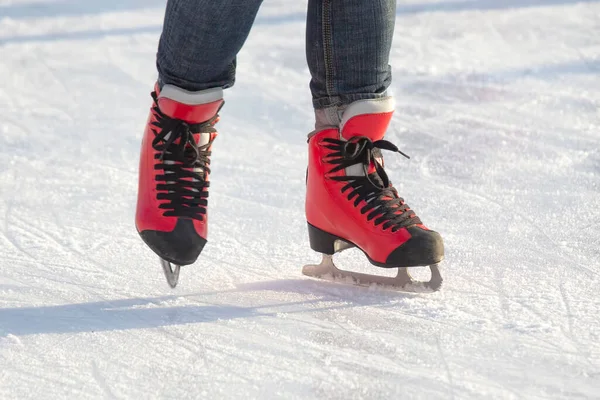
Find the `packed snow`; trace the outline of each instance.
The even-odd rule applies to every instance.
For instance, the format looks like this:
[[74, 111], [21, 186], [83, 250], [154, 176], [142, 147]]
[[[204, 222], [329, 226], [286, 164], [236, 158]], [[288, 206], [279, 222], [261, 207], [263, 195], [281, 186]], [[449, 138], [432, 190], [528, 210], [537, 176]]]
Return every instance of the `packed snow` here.
[[[0, 0], [0, 311], [0, 398], [5, 399], [243, 399], [485, 399], [600, 398], [600, 0], [414, 0], [399, 2], [392, 60], [397, 111], [387, 137], [412, 159], [386, 154], [386, 169], [402, 195], [427, 225], [441, 233], [445, 239], [444, 286], [437, 294], [412, 294], [312, 280], [301, 274], [302, 265], [321, 259], [309, 248], [303, 209], [307, 134], [314, 126], [304, 55], [305, 0], [266, 0], [239, 60], [237, 86], [227, 91], [212, 162], [209, 242], [197, 264], [183, 268], [178, 288], [168, 288], [156, 256], [141, 242], [134, 225], [139, 147], [156, 73], [155, 57], [165, 0]], [[359, 251], [349, 251], [336, 259], [344, 268], [373, 273], [386, 272], [370, 266]], [[425, 269], [412, 272], [425, 278]]]

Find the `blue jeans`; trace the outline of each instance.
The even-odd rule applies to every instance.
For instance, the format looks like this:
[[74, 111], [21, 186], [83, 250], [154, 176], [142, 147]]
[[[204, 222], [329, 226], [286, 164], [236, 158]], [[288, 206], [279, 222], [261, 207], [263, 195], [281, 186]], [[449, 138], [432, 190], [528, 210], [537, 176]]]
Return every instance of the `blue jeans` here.
[[[396, 0], [308, 0], [306, 43], [306, 56], [312, 78], [310, 84], [314, 108], [321, 108], [343, 106], [357, 100], [383, 97], [391, 82], [391, 68], [388, 63], [395, 21]], [[236, 55], [242, 47], [252, 26], [262, 0], [168, 0], [167, 7], [157, 58], [160, 84], [172, 84], [193, 92], [216, 87], [229, 88], [235, 83]]]

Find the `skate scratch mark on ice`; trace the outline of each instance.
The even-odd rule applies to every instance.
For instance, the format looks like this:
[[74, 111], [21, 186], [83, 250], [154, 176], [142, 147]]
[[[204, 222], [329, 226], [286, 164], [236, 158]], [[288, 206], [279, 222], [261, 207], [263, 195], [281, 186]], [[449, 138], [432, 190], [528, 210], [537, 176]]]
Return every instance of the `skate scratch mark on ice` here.
[[[109, 234], [102, 234], [102, 233], [92, 229], [88, 229], [75, 225], [67, 226], [59, 217], [59, 210], [52, 206], [52, 212], [50, 213], [57, 227], [58, 227], [64, 232], [71, 232], [75, 229], [86, 232], [94, 233], [87, 237], [93, 238], [93, 242], [87, 250], [82, 250], [69, 246], [68, 248], [82, 257], [90, 257], [92, 252], [105, 245], [114, 241], [114, 237]], [[129, 238], [122, 237], [118, 239], [123, 243], [127, 241], [133, 241]], [[59, 243], [59, 245], [63, 245]]]
[[[172, 327], [159, 326], [157, 329], [163, 332], [167, 338], [166, 342], [172, 345], [168, 347], [166, 356], [172, 355], [172, 350], [174, 343], [174, 338], [179, 343], [177, 347], [186, 350], [193, 356], [197, 356], [201, 357], [204, 363], [203, 367], [209, 367], [209, 365], [206, 353], [206, 348], [204, 344], [196, 340], [190, 340], [190, 335], [186, 336], [180, 334]], [[196, 306], [202, 306], [204, 303], [195, 302], [190, 303]], [[195, 343], [200, 347], [198, 348], [192, 347], [189, 343]], [[152, 304], [158, 304], [150, 300], [148, 301]], [[144, 319], [149, 321], [149, 317]], [[158, 303], [159, 307], [160, 303]]]
[[[189, 352], [195, 356], [199, 356], [203, 362], [203, 367], [208, 368], [210, 367], [208, 360], [206, 347], [203, 341], [202, 342], [195, 340], [188, 340], [191, 338], [176, 333], [174, 334], [170, 333], [169, 337], [175, 336]], [[198, 347], [194, 348], [189, 345], [189, 343], [195, 343]], [[164, 327], [160, 328], [163, 329], [168, 330]]]
[[[21, 229], [24, 233], [32, 237], [36, 240], [43, 244], [47, 244], [48, 242], [52, 242], [56, 245], [53, 250], [63, 250], [67, 254], [72, 254], [73, 252], [60, 242], [54, 236], [50, 234], [38, 227], [34, 225], [29, 221], [22, 217], [15, 216], [15, 219], [22, 223], [21, 227], [13, 224], [17, 229]], [[43, 239], [45, 237], [46, 241], [40, 240], [38, 239]]]
[[117, 399], [117, 397], [111, 389], [107, 383], [100, 370], [96, 361], [91, 361], [92, 370], [92, 374], [95, 380], [98, 385], [105, 393], [103, 397], [106, 398]]
[[451, 369], [450, 369], [443, 351], [442, 348], [440, 340], [440, 335], [439, 333], [436, 337], [436, 341], [438, 352], [440, 355], [440, 357], [446, 371], [450, 392], [450, 398], [455, 399], [454, 386], [453, 378], [451, 373]]
[[[529, 305], [527, 301], [523, 301], [509, 297], [505, 297], [507, 301], [521, 307], [521, 308], [529, 313], [529, 314], [537, 317], [537, 321], [542, 324], [550, 320], [550, 316], [543, 315]], [[566, 351], [561, 348], [561, 344], [555, 342], [557, 341], [546, 340], [540, 337], [538, 337], [535, 339], [538, 344], [542, 342], [548, 345], [545, 349], [550, 349], [554, 350], [557, 354], [561, 353], [566, 353]], [[511, 317], [507, 322], [516, 322]], [[574, 353], [568, 352], [574, 354], [580, 354], [580, 352], [578, 351]], [[565, 337], [569, 338], [568, 337], [565, 333]], [[560, 329], [563, 330], [563, 335], [564, 333], [563, 328]], [[481, 286], [488, 287], [483, 285]]]
[[600, 223], [600, 217], [591, 220], [588, 224], [580, 226], [574, 225], [573, 229], [569, 230], [567, 234], [565, 234], [565, 237], [569, 237], [577, 233], [581, 233], [581, 232], [595, 227], [599, 225]]
[[[429, 319], [428, 317], [420, 316], [414, 314], [410, 312], [404, 311], [399, 311], [397, 312], [408, 319], [413, 318], [419, 320], [428, 324], [435, 324], [445, 329], [451, 327], [458, 331], [465, 331], [478, 334], [481, 334], [481, 330], [478, 329], [465, 327], [464, 325], [450, 323], [447, 321], [441, 321]], [[499, 332], [495, 332], [496, 335], [499, 335]]]
[[[594, 276], [594, 280], [600, 277], [600, 273], [596, 272], [583, 264], [576, 261], [571, 257], [567, 257], [560, 249], [560, 247], [547, 233], [528, 217], [524, 214], [520, 213], [518, 210], [513, 208], [511, 211], [514, 215], [518, 217], [532, 228], [542, 234], [552, 246], [544, 249], [542, 245], [537, 242], [533, 242], [538, 248], [542, 249], [546, 252], [551, 251], [571, 265], [574, 265]], [[486, 201], [491, 204], [495, 205], [499, 208], [504, 210], [504, 206], [497, 201], [490, 198], [480, 193], [476, 193], [445, 183], [441, 180], [436, 180], [436, 184], [442, 185], [449, 190], [459, 192], [471, 197]]]
[[[78, 104], [73, 94], [73, 90], [69, 90], [63, 79], [59, 78], [57, 72], [47, 63], [46, 58], [41, 56], [39, 51], [31, 51], [29, 54], [33, 55], [35, 59], [37, 59], [39, 65], [43, 66], [50, 74], [53, 79], [61, 86], [63, 92], [60, 97], [61, 100], [60, 104], [64, 105], [71, 104]], [[64, 112], [68, 120], [75, 121], [70, 114], [61, 109], [57, 110]], [[64, 98], [65, 95], [69, 97], [69, 99]]]
[[248, 250], [270, 266], [272, 270], [276, 270], [277, 269], [273, 261], [268, 258], [252, 247], [242, 241], [238, 239], [234, 236], [230, 236], [231, 239], [237, 243], [242, 247]]
[[[137, 84], [141, 88], [148, 88], [148, 82], [139, 78], [138, 74], [133, 74], [123, 68], [123, 64], [122, 60], [115, 61], [120, 57], [115, 57], [115, 54], [113, 50], [114, 46], [108, 46], [106, 49], [107, 57], [110, 65], [115, 68], [121, 71], [128, 78], [129, 78], [128, 82], [133, 82]], [[134, 42], [139, 43], [139, 40], [134, 37], [136, 36], [129, 36]], [[128, 46], [134, 47], [135, 43], [133, 44], [128, 44]]]
[[[85, 254], [62, 243], [56, 238], [41, 228], [37, 228], [26, 220], [20, 217], [14, 217], [23, 223], [27, 228], [14, 226], [18, 229], [21, 229], [24, 233], [31, 236], [38, 241], [42, 237], [46, 238], [47, 242], [40, 242], [45, 244], [49, 241], [55, 243], [58, 247], [53, 248], [56, 250], [61, 250], [67, 254], [77, 256], [84, 261], [87, 261], [100, 268], [100, 270], [80, 269], [80, 265], [74, 266], [66, 264], [53, 264], [72, 269], [76, 269], [92, 273], [102, 271], [104, 273], [108, 273], [114, 276], [121, 276], [113, 269], [109, 268], [108, 270], [104, 268], [104, 266], [94, 261], [90, 256]], [[39, 261], [35, 257], [34, 260]], [[39, 235], [35, 235], [36, 232]]]
[[[223, 347], [209, 347], [208, 350], [204, 347], [205, 354], [205, 365], [212, 367], [220, 367], [222, 371], [226, 371], [227, 374], [233, 375], [240, 379], [243, 382], [248, 383], [252, 381], [249, 378], [236, 371], [232, 369], [230, 365], [223, 364], [220, 360], [228, 357], [225, 356], [231, 356], [235, 357], [240, 360], [245, 360], [251, 364], [256, 362], [256, 359], [252, 358], [244, 358], [240, 356], [239, 352], [234, 351], [234, 353], [229, 352]], [[210, 363], [209, 360], [208, 351], [212, 352]], [[225, 383], [232, 383], [234, 382], [228, 381], [219, 381]]]
[[[332, 326], [327, 321], [317, 320], [320, 322], [316, 322], [311, 320], [304, 319], [308, 317], [305, 316], [301, 318], [297, 318], [289, 316], [289, 312], [285, 312], [285, 319], [291, 321], [295, 321], [301, 324], [314, 326], [323, 329], [328, 329]], [[312, 311], [312, 309], [307, 309], [309, 310], [305, 310], [306, 314]], [[304, 313], [304, 311], [303, 311], [299, 311], [300, 314]], [[344, 329], [343, 326], [342, 329]]]
[[[576, 261], [573, 258], [566, 255], [557, 242], [533, 221], [527, 216], [521, 213], [517, 210], [513, 210], [514, 214], [522, 219], [526, 222], [532, 227], [543, 235], [551, 245], [550, 247], [544, 250], [551, 251], [562, 259], [569, 264], [578, 266], [582, 270], [587, 272], [594, 276], [594, 282], [599, 276], [600, 278], [600, 273], [597, 272], [588, 267], [583, 264]], [[543, 249], [542, 245], [534, 241], [538, 248]], [[488, 200], [492, 201], [491, 199]]]
[[[15, 118], [11, 118], [11, 114], [3, 115], [2, 118], [3, 123], [12, 125], [22, 131], [21, 133], [26, 137], [35, 137], [31, 129], [23, 123], [23, 121]], [[0, 93], [6, 94], [5, 98], [10, 102], [10, 109], [14, 110], [18, 110], [21, 106], [20, 104], [16, 104], [16, 102], [14, 99], [19, 98], [16, 96], [8, 95], [6, 90], [2, 90], [0, 87]], [[14, 168], [13, 170], [16, 176], [17, 171]]]
[[[279, 361], [285, 357], [285, 352], [280, 353], [279, 358], [270, 362], [269, 360], [261, 358], [257, 358], [250, 354], [246, 355], [240, 352], [238, 348], [232, 348], [232, 346], [228, 346], [218, 351], [220, 353], [236, 359], [236, 360], [246, 362], [252, 365], [257, 363], [276, 374], [281, 374], [281, 372], [287, 372], [288, 376], [295, 373], [294, 367], [289, 367], [285, 366]], [[270, 344], [265, 345], [255, 339], [258, 335], [261, 341], [264, 338], [262, 334], [253, 334], [251, 335], [247, 335], [242, 339], [246, 344], [251, 344], [260, 351], [266, 354], [270, 350], [277, 346], [278, 348], [280, 341], [286, 342], [286, 339], [291, 339], [290, 337], [282, 335], [278, 335], [275, 337], [270, 337]], [[240, 374], [234, 374], [243, 380], [248, 379]], [[227, 368], [219, 363], [214, 363], [224, 368]], [[232, 333], [237, 335], [237, 330]]]
[[[226, 193], [221, 193], [218, 195], [228, 197], [231, 199], [242, 202], [249, 203], [256, 207], [262, 207], [269, 208], [281, 211], [281, 210], [285, 211], [289, 211], [290, 207], [283, 206], [279, 206], [272, 204], [263, 202], [259, 200], [254, 200], [250, 198], [246, 198]], [[259, 173], [257, 168], [257, 177]], [[264, 174], [261, 171], [260, 174]], [[243, 170], [246, 171], [248, 170]]]
[[337, 321], [335, 320], [331, 321], [342, 330], [349, 334], [350, 335], [354, 335], [354, 332], [350, 330]]
[[[322, 299], [315, 299], [313, 300], [307, 300], [260, 305], [249, 307], [227, 306], [243, 310], [247, 319], [261, 317], [278, 317], [278, 314], [282, 313], [286, 314], [286, 318], [291, 319], [287, 315], [312, 313], [330, 311], [335, 311], [356, 308], [358, 306], [353, 303], [349, 304], [348, 303], [331, 305], [327, 305], [330, 301]], [[309, 306], [311, 305], [317, 305], [317, 307], [309, 308], [302, 308], [286, 311], [277, 311], [261, 312], [261, 310], [270, 309], [276, 309], [280, 307], [301, 306]], [[204, 301], [197, 301], [192, 304], [220, 308], [226, 306], [221, 303], [217, 304]], [[313, 322], [302, 321], [301, 322], [315, 325], [322, 328], [324, 327], [329, 328], [330, 324], [319, 325]], [[237, 292], [236, 290], [223, 291], [223, 293], [232, 293]], [[371, 305], [377, 307], [378, 301], [373, 301]], [[337, 324], [341, 328], [350, 333], [346, 328]], [[368, 304], [360, 304], [359, 306], [365, 306]], [[461, 328], [457, 324], [455, 328]], [[328, 321], [334, 324], [335, 321]], [[427, 321], [427, 318], [421, 318]], [[435, 321], [441, 323], [441, 321]], [[474, 330], [472, 332], [478, 332]], [[411, 316], [411, 314], [406, 314]]]
[[[37, 264], [38, 260], [37, 258], [36, 258], [30, 253], [23, 248], [18, 242], [18, 241], [14, 235], [8, 230], [2, 233], [3, 235], [7, 240], [9, 244], [13, 247], [20, 253], [24, 255], [34, 263]], [[26, 261], [21, 259], [17, 259], [18, 263], [19, 262]]]
[[[47, 276], [36, 274], [32, 274], [25, 272], [19, 272], [24, 277], [26, 277], [53, 282], [59, 284], [55, 287], [60, 287], [64, 285], [72, 286], [76, 289], [83, 289], [81, 288], [92, 289], [90, 290], [86, 290], [86, 294], [87, 293], [99, 294], [93, 289], [105, 290], [105, 288], [93, 285], [86, 284], [81, 282], [71, 282], [64, 279], [54, 278]], [[61, 296], [62, 299], [67, 300], [69, 298]], [[52, 273], [52, 270], [47, 272]]]
[[[207, 254], [202, 253], [200, 257], [203, 259], [210, 260], [215, 264], [226, 265], [234, 267], [239, 270], [240, 265], [224, 259]], [[254, 273], [252, 274], [256, 275], [260, 274]]]
[[[97, 171], [110, 169], [120, 173], [124, 173], [129, 175], [133, 177], [137, 177], [138, 172], [137, 169], [133, 169], [125, 167], [121, 167], [109, 164], [94, 160], [93, 164], [94, 168], [96, 168]], [[121, 134], [122, 136], [123, 132], [118, 132], [120, 136]]]
[[99, 274], [97, 270], [82, 269], [78, 266], [74, 266], [69, 264], [57, 262], [47, 261], [42, 262], [37, 260], [26, 260], [21, 258], [15, 257], [9, 255], [7, 256], [3, 256], [3, 261], [7, 261], [12, 262], [16, 264], [27, 265], [40, 268], [43, 264], [44, 267], [53, 267], [51, 266], [69, 269], [75, 269], [79, 271], [90, 273], [94, 273]]
[[[13, 212], [14, 194], [16, 193], [20, 193], [20, 189], [22, 185], [21, 181], [17, 180], [17, 185], [13, 191], [12, 190], [13, 195], [8, 199], [7, 204], [7, 208], [5, 214], [5, 229], [3, 234], [12, 246], [31, 260], [36, 262], [39, 261], [35, 256], [20, 245], [18, 240], [11, 232], [11, 226], [9, 223], [9, 217], [14, 216]], [[16, 216], [15, 219], [19, 219]]]
[[[50, 377], [47, 374], [45, 375], [41, 372], [34, 371], [27, 367], [23, 368], [16, 366], [12, 365], [10, 368], [19, 372], [20, 372], [21, 376], [30, 381], [26, 386], [31, 387], [38, 387], [43, 385], [45, 387], [50, 387], [54, 384], [60, 387], [66, 387], [65, 377], [56, 378]], [[36, 360], [40, 356], [39, 352], [38, 354], [32, 355], [29, 361], [31, 364], [35, 364], [32, 361], [34, 355]], [[81, 384], [82, 387], [85, 383], [78, 380]], [[77, 380], [76, 378], [71, 378], [69, 379]]]
[[506, 301], [513, 303], [519, 306], [523, 309], [527, 311], [532, 315], [536, 317], [540, 322], [544, 322], [548, 320], [548, 316], [543, 315], [531, 306], [526, 303], [505, 294], [501, 294], [496, 291], [489, 286], [484, 284], [480, 282], [479, 285], [488, 289], [496, 293], [500, 296], [504, 297]]
[[[90, 245], [88, 249], [84, 250], [77, 249], [73, 248], [80, 254], [85, 254], [89, 257], [95, 252], [102, 248], [110, 246], [114, 241], [114, 239], [108, 237], [104, 237], [104, 238], [96, 240]], [[118, 238], [123, 244], [128, 240], [125, 238]], [[102, 235], [97, 233], [97, 237]], [[135, 238], [136, 242], [137, 242], [138, 238]]]
[[574, 332], [573, 319], [572, 309], [568, 300], [564, 286], [565, 279], [563, 279], [566, 274], [567, 276], [567, 271], [563, 269], [561, 278], [559, 284], [560, 297], [564, 306], [567, 320], [568, 330], [568, 334], [561, 325], [561, 330], [565, 336], [570, 340], [577, 351], [579, 356], [588, 364], [591, 366], [592, 364], [589, 359], [589, 357], [585, 354], [590, 352], [589, 351], [584, 353], [582, 350], [582, 344], [579, 340], [577, 336]]
[[504, 276], [504, 269], [500, 270], [500, 268], [494, 268], [494, 281], [497, 288], [496, 292], [498, 296], [500, 302], [502, 314], [506, 322], [511, 320], [510, 315], [510, 309], [508, 300], [508, 296], [505, 289], [503, 280]]

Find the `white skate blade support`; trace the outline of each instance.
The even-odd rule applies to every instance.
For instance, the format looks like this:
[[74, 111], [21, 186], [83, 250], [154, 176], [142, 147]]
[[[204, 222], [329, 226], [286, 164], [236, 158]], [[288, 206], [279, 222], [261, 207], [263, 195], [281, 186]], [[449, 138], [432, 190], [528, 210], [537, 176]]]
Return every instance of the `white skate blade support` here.
[[361, 286], [380, 286], [398, 291], [413, 292], [433, 292], [438, 291], [441, 287], [443, 280], [437, 265], [432, 265], [429, 267], [431, 271], [431, 278], [428, 282], [417, 281], [412, 278], [408, 272], [407, 268], [398, 268], [398, 273], [396, 277], [380, 276], [342, 270], [337, 268], [334, 263], [332, 255], [323, 254], [323, 259], [319, 265], [307, 265], [303, 267], [302, 273], [307, 276], [330, 281], [353, 284]]
[[163, 259], [160, 259], [161, 263], [167, 282], [171, 288], [175, 288], [177, 286], [179, 277], [180, 267], [179, 265], [174, 265], [174, 270], [171, 263]]

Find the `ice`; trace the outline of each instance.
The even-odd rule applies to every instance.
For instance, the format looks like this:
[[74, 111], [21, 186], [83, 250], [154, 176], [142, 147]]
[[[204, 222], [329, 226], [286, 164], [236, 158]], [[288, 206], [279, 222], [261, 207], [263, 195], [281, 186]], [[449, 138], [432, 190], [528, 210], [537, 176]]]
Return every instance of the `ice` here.
[[[449, 1], [417, 0], [399, 3], [392, 61], [397, 111], [386, 138], [412, 157], [386, 155], [386, 169], [400, 193], [428, 226], [440, 232], [445, 239], [444, 286], [435, 294], [404, 294], [313, 280], [302, 275], [301, 267], [321, 259], [309, 249], [304, 214], [306, 135], [314, 125], [304, 55], [305, 1], [266, 0], [239, 59], [237, 85], [227, 92], [211, 163], [210, 230], [208, 243], [197, 265], [182, 267], [178, 289], [169, 289], [157, 259], [136, 234], [134, 223], [139, 147], [156, 73], [154, 60], [165, 4], [164, 0], [0, 0], [0, 260], [0, 399], [191, 399], [204, 398], [371, 399], [596, 398], [600, 397], [600, 69], [600, 2], [595, 0]], [[351, 268], [368, 262], [357, 258]]]

